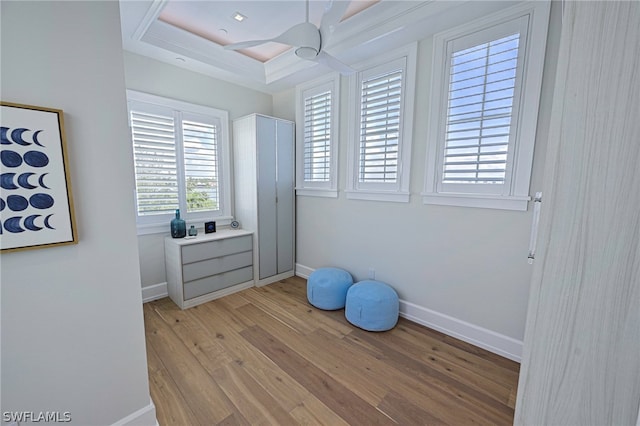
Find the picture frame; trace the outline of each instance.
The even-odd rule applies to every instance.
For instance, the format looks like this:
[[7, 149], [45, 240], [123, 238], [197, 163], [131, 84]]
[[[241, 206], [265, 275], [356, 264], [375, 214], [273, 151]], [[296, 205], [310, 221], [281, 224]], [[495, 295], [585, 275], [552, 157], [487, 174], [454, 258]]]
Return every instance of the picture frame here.
[[214, 221], [209, 221], [204, 223], [205, 234], [214, 233], [216, 232], [216, 222]]
[[2, 167], [0, 175], [0, 249], [1, 253], [73, 244], [77, 244], [78, 240], [76, 229], [71, 184], [69, 174], [64, 125], [64, 115], [63, 110], [0, 101], [0, 159]]

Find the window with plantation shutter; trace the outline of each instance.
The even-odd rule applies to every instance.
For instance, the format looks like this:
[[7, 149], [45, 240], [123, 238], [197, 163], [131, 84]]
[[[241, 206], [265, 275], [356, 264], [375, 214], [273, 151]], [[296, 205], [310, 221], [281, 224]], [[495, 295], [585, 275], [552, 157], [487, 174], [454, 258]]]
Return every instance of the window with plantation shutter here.
[[166, 232], [168, 223], [175, 215], [176, 209], [180, 209], [181, 217], [187, 221], [200, 225], [202, 221], [214, 218], [230, 220], [230, 182], [227, 129], [228, 115], [223, 111], [133, 91], [127, 91], [133, 149], [136, 203], [139, 233]]
[[534, 3], [517, 6], [499, 14], [434, 36], [434, 68], [431, 91], [433, 98], [429, 127], [430, 137], [427, 152], [424, 203], [522, 210], [526, 210], [530, 180], [548, 20], [549, 6], [546, 2]]
[[337, 184], [336, 171], [337, 167], [339, 87], [340, 78], [337, 73], [296, 87], [297, 159], [296, 194], [307, 196], [337, 197]]
[[194, 121], [182, 120], [184, 160], [186, 187], [187, 212], [206, 211], [215, 211], [219, 210], [218, 172], [219, 168], [218, 159], [219, 154], [218, 143], [217, 126]]
[[409, 175], [414, 94], [415, 90], [415, 63], [417, 43], [395, 51], [385, 58], [379, 58], [378, 62], [365, 65], [351, 80], [353, 101], [355, 108], [351, 123], [352, 143], [349, 162], [347, 198], [383, 201], [409, 202]]
[[398, 180], [398, 158], [400, 134], [400, 125], [403, 69], [399, 68], [379, 75], [375, 75], [362, 82], [361, 98], [359, 163], [358, 182], [394, 183]]
[[304, 182], [328, 182], [330, 178], [330, 162], [331, 154], [330, 150], [331, 138], [331, 91], [326, 91], [315, 95], [306, 97], [304, 101], [304, 109], [305, 113], [304, 122]]
[[172, 116], [162, 115], [137, 111], [131, 111], [131, 126], [133, 145], [136, 186], [137, 209], [139, 215], [162, 214], [172, 213], [179, 207], [178, 194], [177, 161], [176, 157], [174, 120]]
[[520, 34], [517, 33], [455, 52], [451, 56], [447, 115], [442, 177], [442, 183], [497, 184], [504, 184], [506, 179], [507, 156], [509, 151], [509, 141], [513, 139], [511, 122], [514, 110], [514, 103], [518, 105], [519, 93], [515, 92], [518, 64], [522, 59], [518, 60]]

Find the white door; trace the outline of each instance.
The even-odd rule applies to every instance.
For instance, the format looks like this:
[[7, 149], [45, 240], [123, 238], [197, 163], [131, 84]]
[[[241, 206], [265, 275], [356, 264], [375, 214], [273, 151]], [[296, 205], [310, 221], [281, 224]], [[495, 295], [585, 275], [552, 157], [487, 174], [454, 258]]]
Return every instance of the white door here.
[[640, 398], [640, 20], [640, 2], [577, 2], [566, 2], [548, 148], [538, 250], [533, 276], [515, 417], [515, 424], [576, 425], [632, 425], [637, 423]]
[[276, 187], [276, 127], [275, 120], [268, 117], [256, 116], [257, 172], [258, 226], [259, 238], [258, 242], [259, 248], [259, 280], [275, 275], [277, 271], [277, 219], [276, 198], [277, 194]]

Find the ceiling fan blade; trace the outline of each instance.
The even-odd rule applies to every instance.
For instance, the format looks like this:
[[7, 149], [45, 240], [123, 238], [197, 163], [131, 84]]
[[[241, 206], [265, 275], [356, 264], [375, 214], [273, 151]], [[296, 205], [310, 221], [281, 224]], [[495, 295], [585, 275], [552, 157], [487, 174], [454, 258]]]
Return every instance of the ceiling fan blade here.
[[281, 34], [271, 39], [247, 41], [226, 45], [224, 48], [228, 50], [235, 50], [247, 48], [270, 42], [275, 42], [295, 46], [301, 46], [301, 45], [313, 47], [319, 50], [320, 38], [319, 40], [318, 30], [313, 24], [307, 23], [300, 23], [290, 28]]
[[313, 47], [318, 51], [320, 48], [320, 38], [318, 30], [314, 25], [307, 22], [305, 22], [293, 26], [278, 36], [271, 40], [272, 41], [290, 45], [293, 46], [306, 46]]
[[323, 51], [322, 51], [315, 57], [314, 61], [340, 72], [343, 75], [351, 75], [357, 71], [330, 55]]
[[225, 50], [237, 50], [244, 49], [252, 47], [263, 44], [274, 40], [270, 39], [266, 39], [268, 40], [256, 40], [240, 42], [226, 45], [224, 47]]
[[325, 45], [334, 29], [344, 15], [351, 1], [329, 0], [322, 18], [320, 28], [321, 37], [323, 46]]

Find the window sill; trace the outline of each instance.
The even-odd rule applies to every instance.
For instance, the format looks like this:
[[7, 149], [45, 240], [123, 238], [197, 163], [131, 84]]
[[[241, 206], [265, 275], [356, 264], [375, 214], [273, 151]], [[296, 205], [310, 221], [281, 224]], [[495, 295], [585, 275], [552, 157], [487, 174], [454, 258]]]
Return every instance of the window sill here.
[[526, 211], [528, 207], [528, 203], [532, 198], [528, 196], [506, 196], [479, 194], [471, 194], [435, 193], [423, 193], [423, 203], [428, 204], [465, 207], [496, 209], [519, 211]]
[[338, 189], [312, 188], [296, 188], [296, 196], [308, 196], [317, 197], [334, 198], [338, 198]]
[[345, 191], [347, 199], [367, 200], [372, 201], [396, 202], [403, 203], [408, 203], [410, 200], [410, 192], [395, 192], [373, 191], [365, 191], [361, 190], [359, 191], [349, 190]]
[[[165, 223], [145, 224], [137, 224], [137, 235], [166, 234], [170, 234], [170, 221]], [[228, 226], [233, 219], [234, 218], [226, 216], [224, 217], [217, 217], [210, 219], [216, 222], [216, 227], [224, 226]], [[204, 224], [205, 220], [187, 220], [186, 222], [187, 230], [192, 224], [201, 232], [203, 232]]]

